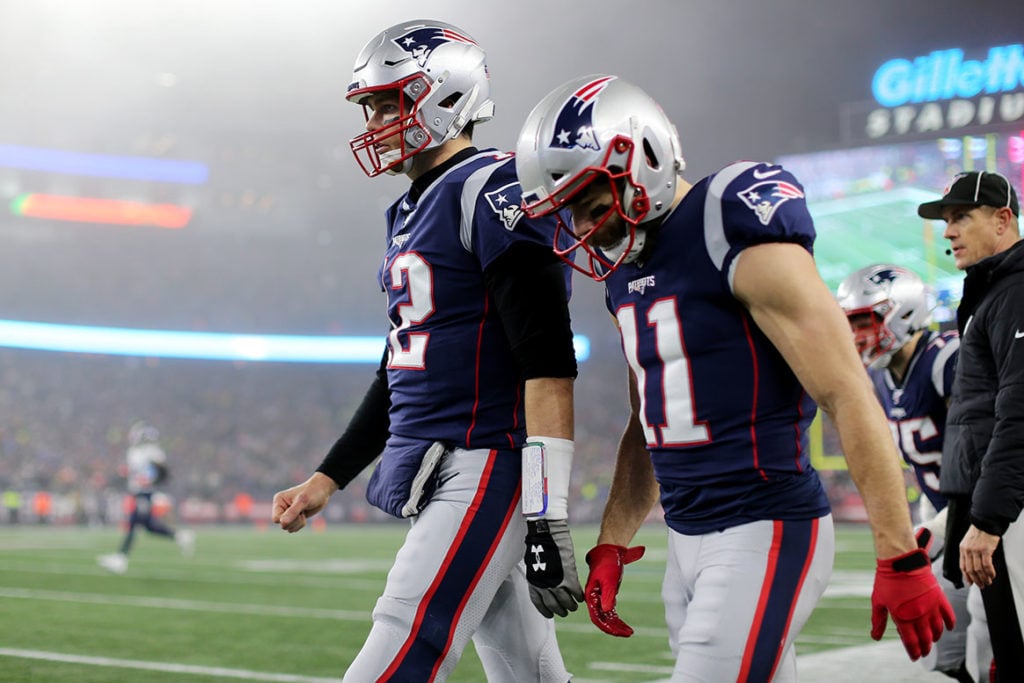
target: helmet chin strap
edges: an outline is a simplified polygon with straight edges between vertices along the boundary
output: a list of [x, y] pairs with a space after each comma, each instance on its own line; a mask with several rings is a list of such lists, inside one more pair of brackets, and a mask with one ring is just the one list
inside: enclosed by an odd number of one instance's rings
[[[621, 263], [630, 263], [636, 260], [642, 251], [646, 240], [646, 230], [637, 226], [634, 231], [635, 238], [627, 253], [626, 250], [629, 245], [629, 234], [627, 233], [620, 241], [615, 244], [605, 248], [599, 250], [613, 263], [618, 263], [621, 256], [622, 258]], [[624, 257], [621, 255], [626, 252]]]
[[[633, 241], [631, 246], [629, 230], [619, 242], [607, 248], [600, 249], [613, 263], [617, 263], [620, 257], [622, 257], [621, 263], [623, 264], [635, 262], [643, 250], [646, 243], [647, 229], [640, 223], [633, 226]], [[626, 215], [636, 221], [638, 211], [642, 210], [646, 214], [649, 207], [649, 203], [644, 203], [642, 207], [632, 202], [623, 202]], [[630, 181], [634, 197], [638, 197], [644, 194], [643, 188]], [[623, 253], [628, 247], [628, 251], [623, 258]]]
[[411, 169], [413, 164], [413, 157], [409, 157], [400, 163], [393, 166], [389, 165], [401, 156], [403, 150], [399, 149], [394, 149], [381, 154], [379, 157], [381, 163], [385, 168], [385, 173], [392, 175], [400, 175], [408, 173]]
[[878, 357], [868, 364], [869, 369], [878, 370], [888, 368], [893, 358], [900, 348], [896, 346], [896, 340], [890, 336], [885, 338], [889, 343], [889, 347], [881, 352]]
[[869, 363], [868, 368], [875, 370], [880, 370], [888, 367], [892, 359], [893, 352], [889, 351], [890, 352], [884, 352], [876, 359]]

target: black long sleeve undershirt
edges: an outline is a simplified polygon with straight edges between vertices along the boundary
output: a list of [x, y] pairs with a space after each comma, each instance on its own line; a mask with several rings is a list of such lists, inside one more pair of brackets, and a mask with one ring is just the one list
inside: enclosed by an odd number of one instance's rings
[[577, 372], [565, 277], [565, 267], [549, 246], [528, 242], [521, 242], [510, 247], [485, 270], [485, 283], [495, 302], [522, 379], [549, 377], [561, 378], [576, 377]]
[[387, 386], [386, 366], [387, 350], [364, 397], [341, 437], [334, 444], [316, 470], [328, 476], [336, 482], [339, 488], [343, 488], [380, 454], [384, 447], [389, 433], [389, 417], [390, 399]]

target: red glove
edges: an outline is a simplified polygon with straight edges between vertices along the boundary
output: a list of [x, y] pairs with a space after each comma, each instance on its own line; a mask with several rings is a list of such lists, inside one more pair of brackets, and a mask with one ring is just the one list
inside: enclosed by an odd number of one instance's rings
[[615, 607], [617, 593], [622, 579], [624, 566], [641, 558], [645, 551], [645, 547], [639, 546], [629, 548], [611, 544], [599, 544], [589, 551], [586, 556], [586, 561], [590, 568], [590, 572], [585, 590], [587, 607], [592, 621], [599, 629], [613, 636], [628, 637], [635, 632], [616, 614]]
[[891, 615], [906, 650], [913, 661], [930, 652], [932, 644], [942, 636], [944, 623], [946, 629], [953, 629], [955, 622], [953, 610], [932, 573], [928, 556], [922, 547], [896, 557], [878, 560], [872, 596], [872, 623], [871, 638], [880, 641], [886, 629], [887, 615]]

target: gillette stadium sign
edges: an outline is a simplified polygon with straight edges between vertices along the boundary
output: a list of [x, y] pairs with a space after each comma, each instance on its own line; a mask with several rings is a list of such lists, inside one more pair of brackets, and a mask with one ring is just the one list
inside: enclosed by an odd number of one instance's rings
[[853, 117], [862, 121], [849, 121], [849, 130], [854, 136], [874, 139], [902, 135], [947, 132], [955, 134], [957, 130], [993, 124], [1010, 123], [1024, 119], [1024, 44], [1013, 44], [989, 48], [987, 52], [969, 57], [959, 48], [939, 50], [917, 57], [892, 59], [882, 64], [873, 75], [871, 87], [876, 107]]

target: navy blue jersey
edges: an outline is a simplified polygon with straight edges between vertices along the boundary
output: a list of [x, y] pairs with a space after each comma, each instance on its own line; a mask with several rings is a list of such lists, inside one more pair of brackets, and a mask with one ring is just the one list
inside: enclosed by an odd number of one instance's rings
[[748, 246], [770, 242], [793, 242], [811, 251], [815, 234], [799, 183], [781, 167], [742, 161], [696, 183], [660, 227], [649, 260], [622, 265], [605, 281], [608, 303], [619, 324], [625, 356], [639, 383], [642, 423], [657, 478], [667, 525], [683, 534], [700, 534], [758, 520], [812, 519], [830, 511], [821, 481], [809, 463], [807, 431], [817, 409], [787, 364], [732, 292], [731, 270], [737, 256]]
[[925, 334], [919, 340], [907, 368], [902, 383], [897, 383], [888, 369], [869, 370], [876, 392], [888, 418], [895, 440], [904, 459], [913, 469], [923, 492], [937, 511], [943, 510], [947, 502], [939, 490], [939, 476], [947, 410], [947, 402], [951, 392], [957, 355], [959, 348], [959, 337], [956, 331], [940, 333], [932, 331]]
[[391, 325], [387, 371], [391, 402], [390, 433], [399, 436], [438, 441], [469, 449], [519, 447], [525, 439], [523, 387], [506, 335], [484, 281], [483, 270], [517, 241], [530, 240], [550, 247], [554, 230], [554, 219], [529, 220], [520, 208], [521, 192], [516, 178], [513, 155], [485, 149], [441, 174], [413, 203], [406, 194], [387, 210], [387, 250], [378, 276], [388, 299], [388, 314]]

